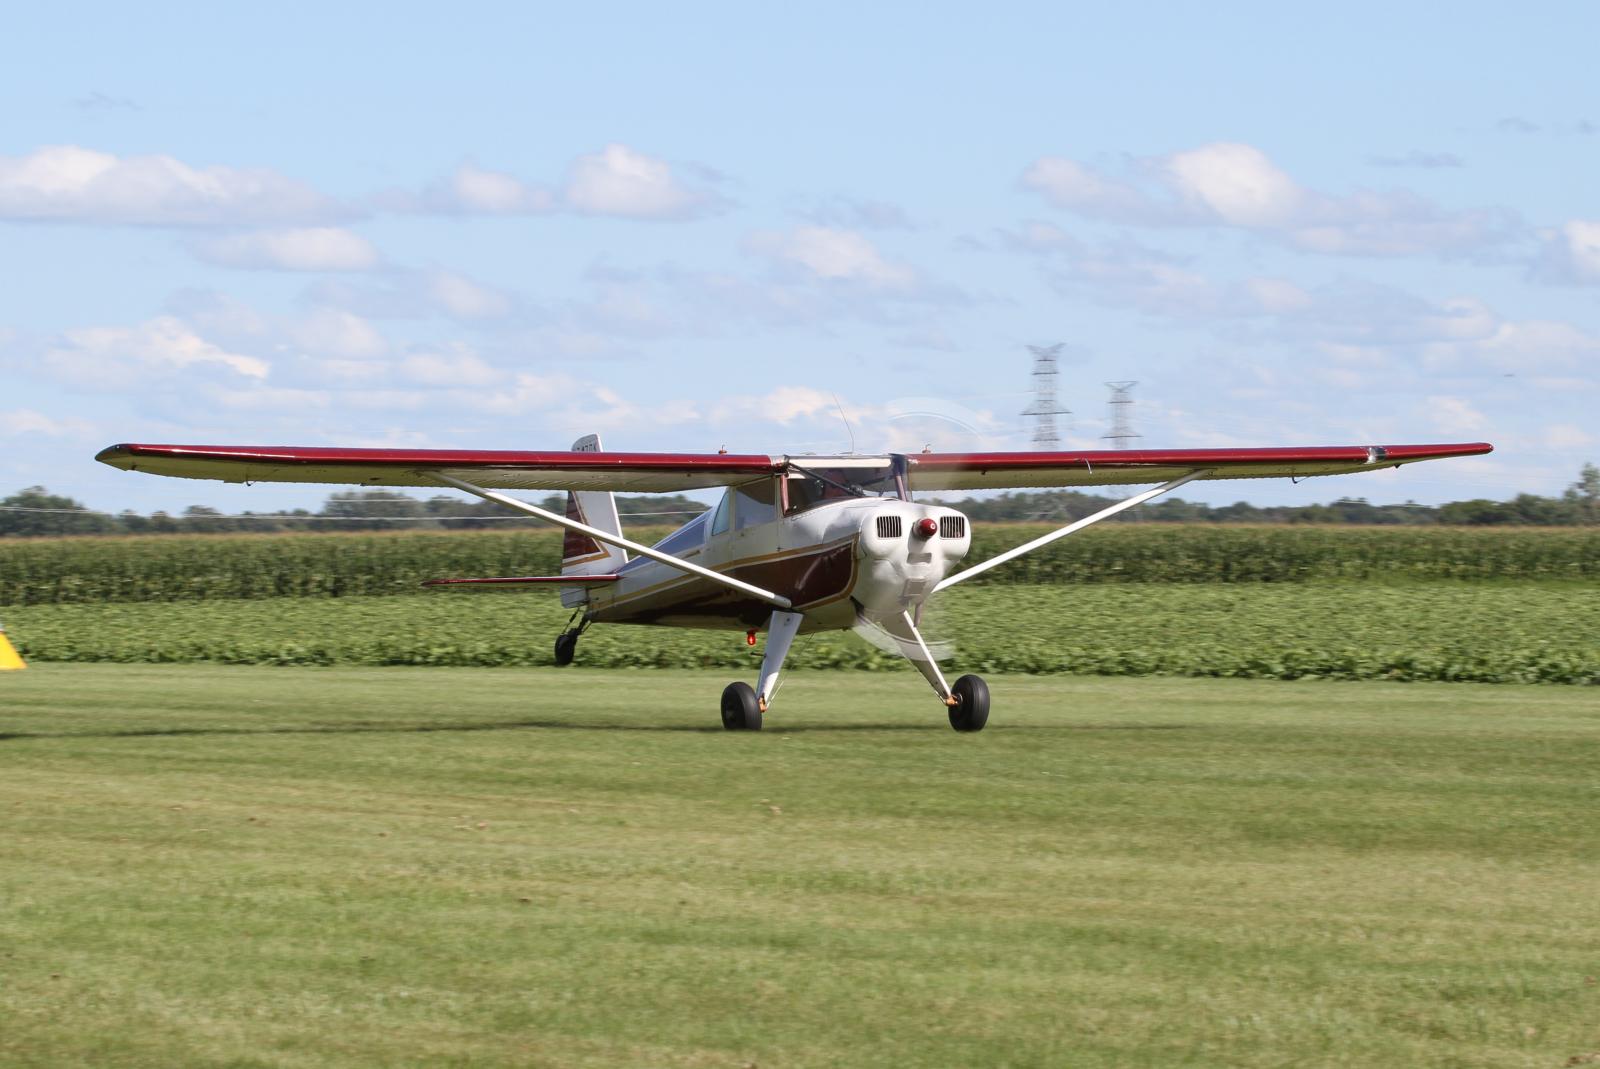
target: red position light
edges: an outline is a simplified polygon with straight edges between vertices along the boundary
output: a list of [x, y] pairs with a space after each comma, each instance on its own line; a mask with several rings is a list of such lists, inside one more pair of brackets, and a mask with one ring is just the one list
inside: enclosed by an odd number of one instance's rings
[[919, 536], [924, 538], [928, 538], [932, 537], [938, 533], [938, 524], [932, 517], [924, 517], [917, 522], [914, 528], [915, 533]]

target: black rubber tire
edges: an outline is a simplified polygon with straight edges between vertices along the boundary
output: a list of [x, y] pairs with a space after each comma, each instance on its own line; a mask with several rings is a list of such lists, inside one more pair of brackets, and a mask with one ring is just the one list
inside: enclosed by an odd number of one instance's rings
[[762, 729], [762, 715], [754, 689], [747, 683], [741, 681], [729, 684], [723, 691], [721, 699], [721, 712], [724, 729], [758, 731]]
[[958, 702], [948, 708], [949, 720], [952, 728], [959, 732], [976, 732], [984, 729], [989, 715], [990, 697], [987, 685], [981, 677], [969, 674], [959, 678], [952, 687], [952, 694]]
[[556, 639], [554, 645], [554, 657], [556, 666], [565, 666], [571, 664], [574, 658], [578, 635], [575, 631], [563, 631]]

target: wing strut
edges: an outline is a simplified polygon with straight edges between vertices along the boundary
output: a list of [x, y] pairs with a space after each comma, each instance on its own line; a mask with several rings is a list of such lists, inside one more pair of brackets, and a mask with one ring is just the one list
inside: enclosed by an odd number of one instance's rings
[[1207, 473], [1207, 469], [1198, 469], [1149, 490], [1142, 492], [1061, 528], [946, 578], [934, 587], [930, 594], [947, 588], [1104, 519], [1175, 489]]
[[495, 491], [486, 489], [437, 471], [424, 473], [445, 484], [474, 495], [532, 515], [556, 525], [583, 533], [601, 542], [617, 546], [685, 572], [693, 574], [757, 598], [780, 609], [792, 609], [792, 602], [783, 596], [671, 555]]

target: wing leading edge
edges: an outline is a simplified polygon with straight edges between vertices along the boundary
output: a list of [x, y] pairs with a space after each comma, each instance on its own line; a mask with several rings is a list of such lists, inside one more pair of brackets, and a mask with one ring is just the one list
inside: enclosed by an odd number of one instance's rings
[[1096, 451], [921, 454], [909, 455], [911, 485], [921, 491], [1094, 486], [1167, 482], [1198, 470], [1202, 480], [1284, 477], [1295, 478], [1372, 471], [1421, 461], [1480, 455], [1493, 451], [1491, 443], [1451, 444]]
[[[241, 482], [293, 482], [398, 487], [438, 487], [436, 472], [494, 490], [603, 490], [642, 493], [678, 491], [730, 485], [786, 470], [789, 458], [764, 455], [545, 451], [541, 452], [119, 444], [103, 450], [95, 459], [117, 468], [175, 477]], [[1375, 470], [1423, 461], [1491, 453], [1493, 446], [1482, 442], [1449, 444], [1047, 452], [929, 453], [907, 455], [910, 484], [917, 491], [1097, 486], [1165, 482], [1197, 470], [1206, 480], [1333, 475]], [[805, 456], [792, 459], [804, 465], [826, 465], [827, 458]]]
[[391, 487], [439, 487], [439, 482], [428, 473], [439, 472], [488, 488], [518, 490], [597, 490], [648, 493], [677, 491], [734, 484], [781, 470], [781, 462], [764, 455], [544, 451], [540, 452], [118, 444], [101, 451], [95, 459], [118, 468], [168, 476], [234, 482], [326, 483]]

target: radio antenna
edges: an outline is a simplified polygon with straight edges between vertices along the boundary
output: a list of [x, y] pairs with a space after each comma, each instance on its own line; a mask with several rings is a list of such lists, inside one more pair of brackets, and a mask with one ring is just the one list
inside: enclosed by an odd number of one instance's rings
[[850, 446], [849, 451], [851, 455], [856, 455], [856, 445], [853, 430], [840, 401], [835, 392], [830, 391], [830, 394], [833, 398], [842, 420], [846, 427], [849, 436]]

